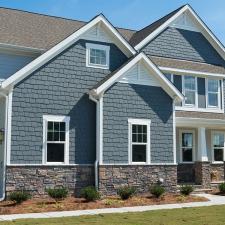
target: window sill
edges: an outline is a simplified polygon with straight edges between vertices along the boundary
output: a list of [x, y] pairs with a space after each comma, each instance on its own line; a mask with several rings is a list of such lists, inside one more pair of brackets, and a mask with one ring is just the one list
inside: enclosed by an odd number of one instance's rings
[[215, 161], [211, 163], [215, 165], [221, 165], [225, 163], [222, 161], [217, 161], [215, 162]]
[[109, 66], [108, 65], [104, 66], [92, 64], [86, 64], [86, 67], [93, 68], [102, 69], [109, 70]]
[[179, 162], [179, 164], [194, 164], [196, 162], [193, 161], [191, 162]]

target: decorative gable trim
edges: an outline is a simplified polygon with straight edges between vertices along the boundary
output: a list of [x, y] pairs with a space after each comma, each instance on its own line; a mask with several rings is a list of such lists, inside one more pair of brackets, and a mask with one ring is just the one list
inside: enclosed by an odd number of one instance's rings
[[196, 24], [196, 26], [199, 30], [210, 43], [222, 57], [225, 61], [225, 49], [223, 45], [222, 44], [207, 26], [201, 19], [197, 14], [189, 5], [185, 5], [184, 7], [179, 10], [179, 11], [150, 34], [134, 47], [137, 50], [139, 50], [143, 47], [159, 34], [165, 29], [171, 25], [172, 25], [175, 20], [180, 16], [185, 13], [187, 13], [191, 16], [192, 16], [194, 20], [193, 20]]
[[93, 96], [100, 96], [112, 85], [116, 82], [118, 82], [124, 74], [128, 71], [135, 65], [141, 62], [142, 63], [148, 68], [150, 74], [158, 81], [160, 86], [165, 90], [172, 99], [176, 99], [177, 101], [181, 101], [185, 98], [184, 97], [172, 83], [164, 76], [156, 66], [156, 65], [152, 63], [150, 59], [143, 53], [140, 53], [130, 61], [123, 67], [116, 72], [113, 76], [111, 76], [98, 86], [94, 89], [91, 90], [90, 93]]
[[133, 48], [122, 36], [112, 25], [101, 13], [100, 15], [96, 17], [87, 24], [82, 27], [71, 35], [56, 45], [40, 56], [27, 65], [17, 72], [4, 81], [2, 83], [1, 88], [6, 88], [10, 86], [14, 86], [17, 83], [22, 80], [36, 70], [52, 59], [80, 39], [81, 35], [82, 35], [94, 26], [100, 23], [106, 28], [108, 29], [109, 33], [111, 33], [113, 38], [118, 46], [122, 48], [124, 52], [127, 56], [131, 56], [135, 54], [136, 52]]
[[142, 62], [138, 62], [138, 63], [134, 65], [131, 69], [129, 69], [119, 81], [119, 82], [124, 83], [138, 84], [143, 85], [154, 86], [159, 87], [160, 85], [156, 78], [153, 76], [149, 76], [149, 72], [148, 70]]

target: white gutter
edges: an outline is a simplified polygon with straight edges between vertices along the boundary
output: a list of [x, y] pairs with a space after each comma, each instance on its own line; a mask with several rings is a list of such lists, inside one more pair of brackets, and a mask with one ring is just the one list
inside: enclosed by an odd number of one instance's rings
[[6, 182], [5, 184], [6, 178], [6, 167], [7, 151], [7, 137], [8, 131], [7, 133], [8, 121], [8, 108], [9, 96], [4, 93], [0, 92], [0, 96], [6, 97], [4, 98], [6, 99], [5, 106], [5, 120], [4, 137], [4, 157], [3, 174], [3, 191], [2, 189], [3, 193], [2, 198], [0, 198], [0, 201], [3, 201], [5, 198], [5, 188]]

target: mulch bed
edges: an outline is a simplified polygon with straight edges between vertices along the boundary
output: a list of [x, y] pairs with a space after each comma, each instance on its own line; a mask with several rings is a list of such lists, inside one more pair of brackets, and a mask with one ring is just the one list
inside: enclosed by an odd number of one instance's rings
[[11, 201], [4, 201], [0, 203], [0, 214], [10, 214], [33, 213], [55, 211], [62, 211], [81, 210], [90, 209], [109, 208], [120, 207], [139, 206], [161, 204], [183, 203], [192, 202], [196, 202], [207, 201], [209, 200], [203, 197], [193, 196], [192, 195], [184, 197], [184, 196], [173, 194], [166, 194], [162, 197], [158, 199], [151, 196], [135, 196], [127, 200], [122, 200], [118, 197], [108, 197], [101, 200], [98, 200], [94, 202], [86, 202], [84, 199], [80, 198], [69, 197], [59, 202], [55, 202], [54, 200], [50, 199], [34, 199], [28, 200], [20, 204], [16, 204]]

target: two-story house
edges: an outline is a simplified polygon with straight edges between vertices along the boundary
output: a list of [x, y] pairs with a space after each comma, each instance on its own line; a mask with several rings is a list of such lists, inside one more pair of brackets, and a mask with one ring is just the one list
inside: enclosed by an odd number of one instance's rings
[[45, 188], [65, 185], [72, 193], [78, 193], [81, 188], [88, 185], [94, 185], [104, 194], [114, 194], [121, 185], [134, 185], [142, 192], [147, 191], [149, 185], [160, 182], [169, 191], [176, 191], [178, 183], [191, 183], [200, 185], [204, 188], [210, 188], [212, 184], [224, 181], [224, 160], [225, 124], [224, 103], [225, 49], [217, 38], [189, 5], [185, 5], [146, 27], [138, 31], [114, 27], [101, 13], [88, 22], [83, 22], [11, 9], [0, 8], [0, 157], [0, 196], [3, 200], [6, 193], [16, 190], [26, 190], [37, 196], [45, 194]]

